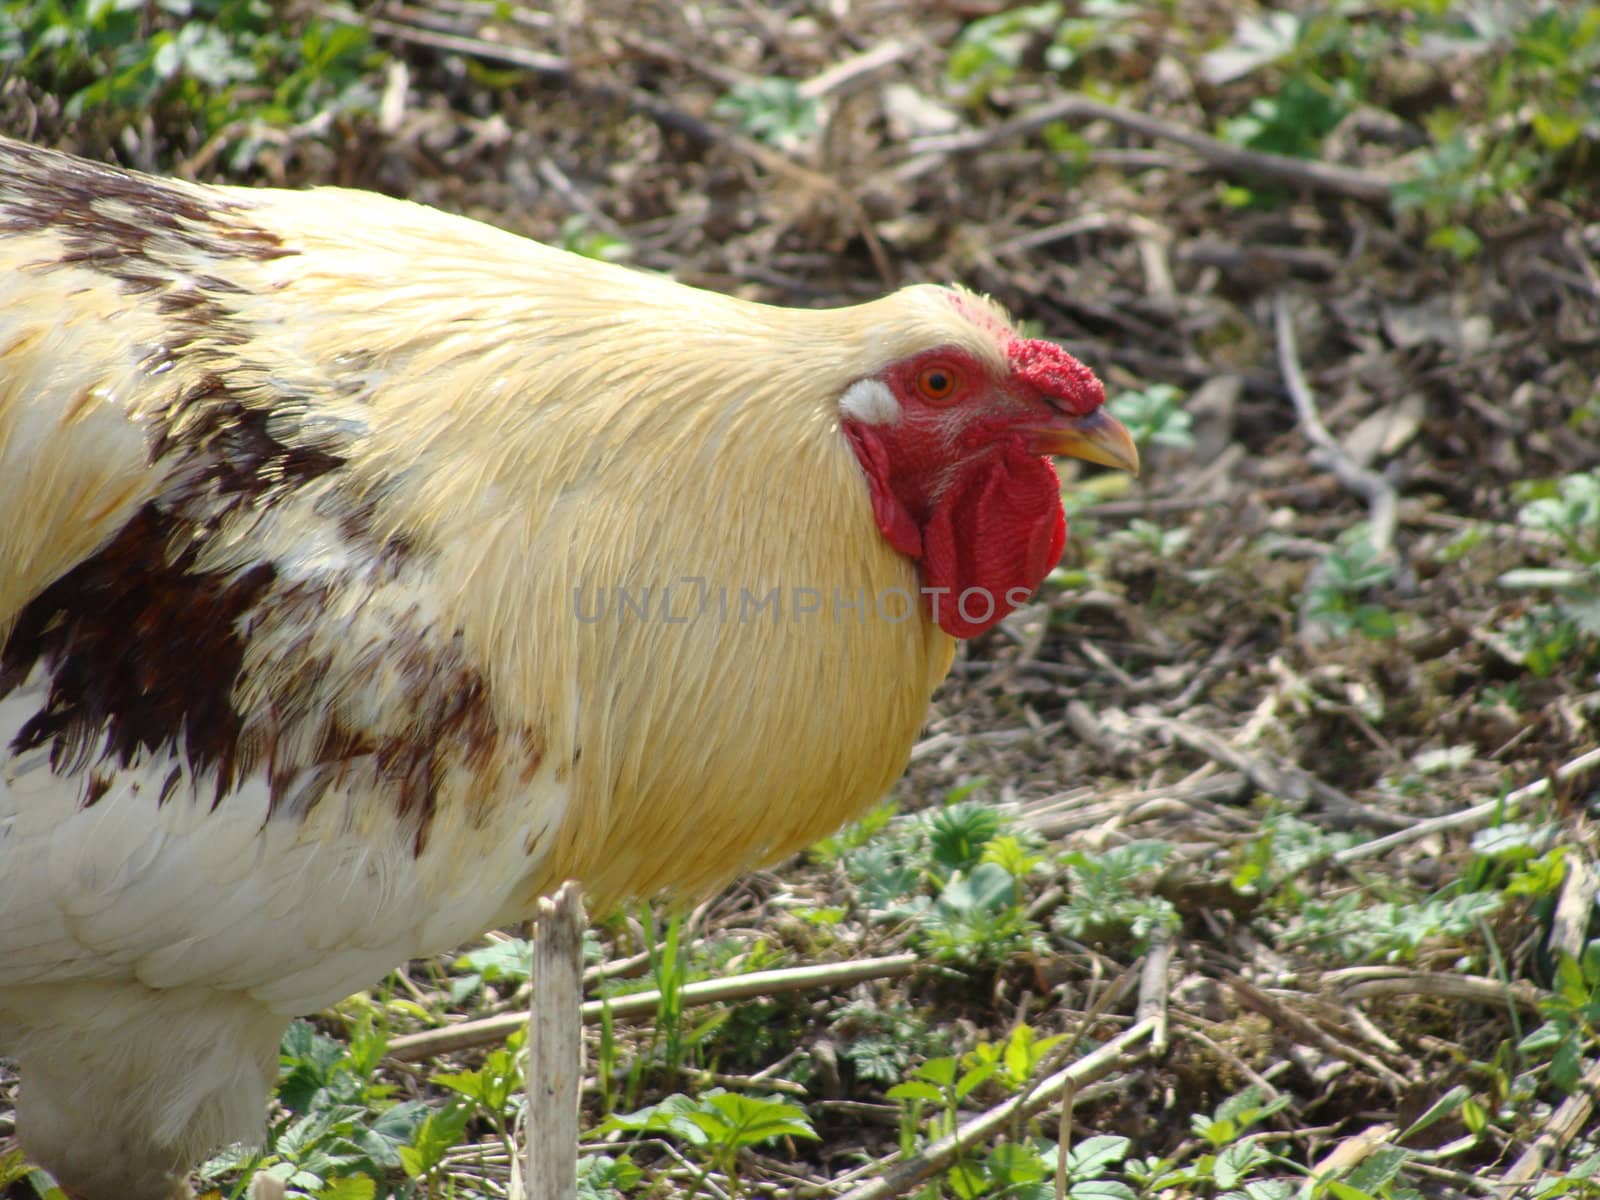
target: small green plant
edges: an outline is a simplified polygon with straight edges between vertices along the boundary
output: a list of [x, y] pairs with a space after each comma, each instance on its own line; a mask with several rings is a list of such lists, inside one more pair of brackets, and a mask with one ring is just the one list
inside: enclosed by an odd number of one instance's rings
[[1007, 1091], [1016, 1092], [1029, 1082], [1053, 1049], [1065, 1040], [1065, 1034], [1040, 1037], [1033, 1027], [1025, 1023], [1018, 1023], [1003, 1042], [980, 1042], [966, 1058], [974, 1066], [995, 1065], [994, 1080]]
[[563, 249], [596, 260], [610, 262], [620, 262], [632, 256], [633, 248], [625, 239], [613, 233], [594, 228], [588, 216], [581, 212], [572, 214], [563, 221], [560, 230], [559, 243]]
[[228, 163], [235, 169], [248, 168], [266, 143], [258, 128], [295, 126], [369, 111], [376, 106], [378, 56], [363, 25], [318, 17], [286, 22], [266, 0], [166, 0], [155, 6], [136, 0], [24, 0], [0, 5], [0, 64], [65, 98], [67, 115], [77, 120], [99, 113], [151, 112], [171, 116], [175, 125], [195, 128], [203, 138], [221, 137], [229, 146]]
[[[532, 944], [524, 938], [508, 937], [459, 955], [450, 963], [454, 977], [450, 982], [451, 1002], [462, 1003], [483, 992], [486, 986], [504, 986], [514, 989], [530, 982], [532, 963]], [[583, 956], [586, 963], [598, 962], [600, 947], [592, 932], [586, 931], [583, 938]]]
[[1356, 632], [1371, 638], [1392, 638], [1398, 631], [1394, 614], [1384, 606], [1364, 599], [1365, 594], [1388, 584], [1394, 577], [1394, 564], [1374, 546], [1364, 525], [1358, 525], [1340, 536], [1337, 544], [1309, 574], [1302, 598], [1301, 617], [1306, 629], [1318, 636], [1338, 639]]
[[1221, 130], [1221, 139], [1253, 150], [1299, 157], [1314, 157], [1319, 153], [1323, 140], [1351, 110], [1353, 101], [1348, 83], [1341, 81], [1331, 85], [1313, 77], [1293, 76], [1272, 95], [1254, 98], [1245, 114], [1225, 120]]
[[977, 866], [986, 848], [1000, 830], [1001, 818], [993, 808], [978, 801], [961, 800], [933, 813], [927, 820], [927, 835], [933, 862], [949, 872], [968, 871]]
[[713, 111], [719, 116], [734, 121], [743, 132], [779, 149], [793, 149], [814, 137], [820, 129], [819, 102], [802, 94], [797, 83], [785, 78], [773, 77], [740, 83], [716, 103]]
[[961, 1056], [945, 1056], [927, 1060], [912, 1071], [910, 1078], [887, 1091], [885, 1096], [902, 1104], [901, 1153], [909, 1158], [915, 1151], [917, 1133], [922, 1130], [930, 1138], [942, 1137], [955, 1129], [961, 1103], [1000, 1069], [995, 1060], [965, 1065]]
[[1553, 535], [1561, 541], [1570, 556], [1584, 566], [1593, 567], [1600, 564], [1600, 470], [1587, 473], [1570, 475], [1555, 481], [1525, 485], [1518, 490], [1527, 500], [1519, 514], [1520, 524]]
[[856, 890], [857, 903], [882, 922], [910, 922], [920, 944], [937, 958], [966, 965], [995, 964], [1015, 954], [1041, 950], [1037, 925], [1025, 914], [1026, 878], [1044, 862], [1035, 840], [1021, 830], [1008, 831], [1002, 818], [991, 806], [969, 797], [982, 780], [952, 791], [945, 806], [926, 815], [885, 827], [867, 842], [837, 853]]
[[1047, 37], [1061, 22], [1064, 7], [1057, 2], [1015, 7], [975, 20], [964, 28], [956, 39], [947, 62], [947, 75], [952, 84], [962, 89], [970, 101], [976, 102], [996, 87], [1003, 86], [1015, 76], [1030, 45]]
[[449, 1147], [457, 1143], [468, 1119], [465, 1111], [452, 1123], [422, 1101], [393, 1102], [390, 1088], [376, 1081], [376, 1071], [386, 1047], [385, 1038], [368, 1024], [353, 1028], [348, 1046], [319, 1033], [307, 1022], [294, 1022], [285, 1033], [281, 1048], [278, 1099], [287, 1112], [269, 1128], [265, 1146], [261, 1150], [230, 1149], [204, 1163], [198, 1174], [207, 1181], [260, 1173], [283, 1182], [291, 1196], [363, 1195], [401, 1171], [419, 1177], [427, 1172], [412, 1172], [418, 1140], [442, 1136], [441, 1126], [450, 1123]]
[[1116, 52], [1134, 45], [1133, 29], [1141, 7], [1118, 0], [1090, 0], [1070, 7], [1075, 15], [1068, 15], [1069, 6], [1054, 1], [1013, 7], [974, 20], [960, 32], [947, 59], [946, 78], [968, 103], [977, 104], [997, 89], [1011, 83], [1035, 50], [1039, 53], [1045, 68], [1063, 74], [1097, 51]]
[[532, 960], [531, 943], [521, 938], [510, 938], [457, 956], [452, 965], [453, 970], [460, 973], [451, 981], [450, 992], [452, 1002], [459, 1004], [481, 992], [485, 984], [508, 983], [515, 985], [529, 982]]
[[856, 821], [846, 826], [837, 833], [824, 838], [813, 845], [809, 852], [813, 859], [824, 864], [838, 863], [848, 851], [858, 849], [871, 843], [885, 830], [898, 811], [898, 805], [891, 799], [876, 806]]
[[686, 1019], [682, 990], [692, 980], [693, 964], [689, 947], [683, 942], [684, 914], [672, 912], [660, 937], [654, 908], [644, 904], [638, 913], [645, 932], [651, 979], [659, 996], [646, 1050], [634, 1058], [627, 1083], [626, 1104], [636, 1104], [648, 1068], [658, 1069], [664, 1078], [673, 1078], [694, 1064], [699, 1045], [729, 1017], [730, 1009], [719, 1009], [692, 1027]]
[[1398, 962], [1413, 960], [1422, 944], [1433, 938], [1459, 942], [1477, 935], [1482, 921], [1500, 910], [1504, 898], [1497, 892], [1469, 891], [1454, 895], [1445, 894], [1380, 901], [1358, 891], [1331, 899], [1306, 897], [1280, 938], [1280, 945], [1303, 945], [1325, 952], [1343, 962], [1376, 961]]
[[842, 1008], [832, 1020], [831, 1034], [860, 1080], [889, 1085], [900, 1079], [914, 1060], [928, 1051], [933, 1044], [929, 1029], [917, 1010], [901, 1004], [881, 1005], [875, 1001], [856, 1000]]
[[1509, 653], [1520, 660], [1536, 678], [1546, 678], [1592, 652], [1600, 633], [1600, 470], [1522, 485], [1518, 490], [1526, 501], [1519, 512], [1520, 524], [1555, 538], [1563, 551], [1555, 565], [1513, 569], [1500, 576], [1499, 583], [1508, 588], [1545, 591], [1553, 596], [1551, 603], [1533, 605], [1507, 620], [1500, 630]]
[[755, 1098], [715, 1088], [693, 1099], [678, 1092], [633, 1113], [611, 1115], [595, 1132], [661, 1133], [683, 1143], [704, 1166], [699, 1180], [705, 1188], [708, 1171], [717, 1171], [725, 1181], [729, 1196], [743, 1196], [737, 1160], [741, 1150], [781, 1138], [818, 1138], [803, 1108], [783, 1098]]
[[921, 915], [920, 924], [923, 944], [936, 958], [969, 966], [996, 964], [1016, 954], [1037, 953], [1044, 951], [1036, 923], [1025, 914], [1021, 891], [1022, 881], [995, 862], [981, 862], [969, 873], [957, 873], [943, 886], [934, 904]]
[[[1287, 1106], [1287, 1096], [1267, 1101], [1259, 1088], [1252, 1086], [1222, 1102], [1212, 1115], [1196, 1114], [1190, 1122], [1194, 1140], [1171, 1159], [1144, 1158], [1128, 1162], [1127, 1175], [1149, 1195], [1182, 1194], [1198, 1187], [1225, 1191], [1245, 1185], [1253, 1173], [1281, 1162], [1262, 1139], [1249, 1131]], [[1254, 1199], [1275, 1193], [1245, 1192]], [[1288, 1200], [1288, 1191], [1276, 1194]]]
[[490, 1125], [510, 1153], [516, 1154], [516, 1144], [512, 1134], [512, 1120], [526, 1101], [518, 1060], [527, 1034], [519, 1029], [508, 1038], [506, 1044], [486, 1055], [482, 1066], [478, 1070], [444, 1073], [431, 1076], [430, 1082], [463, 1098], [473, 1106], [475, 1116]]
[[1355, 836], [1347, 833], [1331, 834], [1289, 813], [1273, 813], [1262, 821], [1261, 832], [1246, 848], [1231, 880], [1234, 890], [1277, 895], [1292, 910], [1306, 897], [1296, 886], [1296, 877], [1308, 868], [1326, 859], [1339, 850], [1355, 843]]
[[633, 1192], [643, 1178], [643, 1171], [625, 1155], [588, 1154], [578, 1160], [577, 1200], [622, 1200]]
[[1192, 417], [1181, 405], [1183, 393], [1173, 385], [1157, 383], [1142, 390], [1123, 391], [1107, 402], [1106, 409], [1126, 427], [1136, 443], [1142, 448], [1149, 445], [1185, 449], [1193, 447]]
[[1540, 1002], [1540, 1010], [1546, 1021], [1522, 1039], [1517, 1048], [1521, 1054], [1548, 1056], [1548, 1079], [1563, 1095], [1570, 1095], [1579, 1087], [1586, 1057], [1600, 1040], [1600, 938], [1588, 943], [1580, 961], [1565, 953], [1559, 956], [1552, 993]]
[[1501, 641], [1511, 659], [1520, 662], [1535, 679], [1547, 679], [1568, 667], [1579, 657], [1586, 641], [1586, 633], [1564, 606], [1556, 604], [1534, 606], [1507, 619], [1500, 629]]
[[1183, 526], [1167, 527], [1143, 518], [1133, 518], [1125, 529], [1120, 530], [1112, 536], [1112, 541], [1141, 547], [1159, 558], [1174, 558], [1189, 539], [1191, 530]]
[[1157, 841], [1135, 841], [1093, 855], [1075, 851], [1060, 857], [1070, 884], [1067, 902], [1056, 913], [1051, 923], [1055, 929], [1077, 939], [1119, 937], [1143, 943], [1153, 932], [1176, 928], [1178, 916], [1169, 900], [1149, 894], [1148, 878], [1158, 873], [1170, 857], [1172, 845]]

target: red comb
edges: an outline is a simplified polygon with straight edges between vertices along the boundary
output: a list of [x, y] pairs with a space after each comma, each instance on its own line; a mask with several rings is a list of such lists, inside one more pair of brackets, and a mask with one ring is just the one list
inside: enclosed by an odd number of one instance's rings
[[1013, 340], [1008, 352], [1013, 375], [1074, 414], [1085, 415], [1097, 409], [1105, 400], [1103, 386], [1093, 372], [1060, 347], [1043, 339]]

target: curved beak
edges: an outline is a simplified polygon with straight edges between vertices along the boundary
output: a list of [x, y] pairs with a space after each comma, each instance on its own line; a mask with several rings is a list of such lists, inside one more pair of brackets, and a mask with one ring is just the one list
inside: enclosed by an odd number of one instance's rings
[[1086, 416], [1068, 417], [1044, 427], [1032, 430], [1034, 448], [1041, 454], [1069, 457], [1128, 471], [1137, 476], [1140, 469], [1139, 452], [1129, 432], [1122, 424], [1098, 407]]

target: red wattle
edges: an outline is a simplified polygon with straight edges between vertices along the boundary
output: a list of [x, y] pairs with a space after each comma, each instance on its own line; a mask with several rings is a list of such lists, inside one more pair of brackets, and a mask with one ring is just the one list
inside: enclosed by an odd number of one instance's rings
[[923, 548], [922, 535], [913, 516], [893, 488], [893, 473], [889, 454], [881, 439], [868, 427], [849, 422], [844, 427], [866, 476], [875, 520], [881, 532], [897, 551], [913, 559], [921, 558]]
[[992, 627], [1032, 594], [1061, 556], [1067, 531], [1054, 464], [1013, 444], [980, 461], [954, 480], [921, 530], [923, 582], [935, 620], [952, 637], [970, 638]]

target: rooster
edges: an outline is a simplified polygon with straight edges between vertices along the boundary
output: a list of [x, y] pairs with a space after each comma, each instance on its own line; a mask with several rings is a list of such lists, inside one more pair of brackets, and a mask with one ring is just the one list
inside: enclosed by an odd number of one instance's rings
[[234, 189], [152, 178], [0, 140], [0, 1051], [21, 1064], [17, 1128], [24, 1150], [79, 1200], [161, 1200], [187, 1194], [186, 1173], [210, 1149], [257, 1136], [286, 1022], [331, 1004], [394, 966], [528, 916], [537, 898], [570, 876], [599, 906], [625, 896], [701, 889], [806, 845], [879, 797], [899, 774], [956, 642], [993, 626], [1036, 587], [1061, 553], [1066, 529], [1051, 454], [1135, 470], [1138, 456], [1091, 372], [1054, 344], [1022, 337], [994, 303], [966, 291], [918, 285], [857, 307], [811, 312], [758, 305], [576, 256], [422, 206], [359, 191]]

